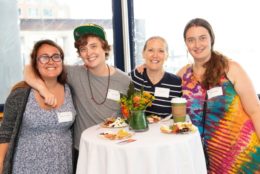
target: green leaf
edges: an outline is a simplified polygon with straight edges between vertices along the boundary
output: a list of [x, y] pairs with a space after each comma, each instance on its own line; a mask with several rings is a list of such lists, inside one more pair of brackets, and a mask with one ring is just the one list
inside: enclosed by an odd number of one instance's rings
[[130, 99], [132, 95], [133, 95], [135, 91], [133, 82], [130, 82], [129, 87], [127, 93], [127, 98]]

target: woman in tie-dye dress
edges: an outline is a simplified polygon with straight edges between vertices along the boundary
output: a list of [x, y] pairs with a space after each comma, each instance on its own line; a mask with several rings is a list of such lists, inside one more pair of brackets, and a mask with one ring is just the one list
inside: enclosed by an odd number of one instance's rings
[[[247, 174], [260, 173], [260, 105], [253, 86], [250, 80], [245, 72], [239, 64], [227, 58], [223, 55], [213, 50], [215, 40], [213, 31], [209, 23], [203, 19], [197, 18], [190, 21], [186, 26], [184, 32], [184, 38], [188, 50], [194, 59], [194, 63], [186, 66], [181, 69], [177, 74], [182, 78], [183, 94], [188, 101], [187, 105], [189, 114], [193, 123], [197, 126], [204, 140], [204, 145], [205, 151], [208, 157], [208, 173], [217, 173], [221, 174], [238, 173], [243, 173]], [[203, 108], [205, 108], [205, 114], [203, 114]]]

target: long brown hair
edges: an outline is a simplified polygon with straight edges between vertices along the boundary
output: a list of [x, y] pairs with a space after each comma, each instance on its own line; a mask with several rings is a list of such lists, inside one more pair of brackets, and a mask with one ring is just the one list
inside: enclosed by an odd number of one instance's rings
[[213, 49], [215, 41], [215, 36], [212, 28], [208, 21], [204, 20], [206, 19], [198, 18], [194, 18], [196, 19], [193, 19], [186, 24], [183, 35], [185, 41], [186, 39], [186, 34], [187, 32], [191, 27], [198, 26], [205, 28], [208, 32], [211, 38], [211, 57], [208, 62], [207, 62], [202, 66], [206, 69], [202, 80], [202, 85], [206, 88], [212, 87], [218, 85], [219, 83], [220, 78], [228, 71], [228, 61], [227, 57], [222, 54], [218, 52]]
[[24, 81], [22, 81], [17, 83], [12, 87], [11, 92], [12, 92], [19, 88], [29, 88], [30, 86]]
[[[41, 78], [41, 76], [37, 67], [37, 55], [39, 50], [41, 46], [45, 44], [50, 45], [58, 49], [61, 55], [62, 61], [62, 70], [61, 74], [57, 77], [57, 81], [62, 84], [65, 84], [66, 82], [67, 77], [64, 66], [64, 53], [61, 47], [53, 41], [51, 40], [45, 39], [47, 40], [40, 40], [34, 44], [33, 50], [32, 51], [30, 55], [30, 62], [33, 70], [35, 74]], [[11, 91], [13, 91], [19, 88], [26, 88], [30, 86], [24, 81], [20, 81], [22, 82], [19, 82], [13, 86]]]
[[46, 44], [54, 47], [58, 49], [61, 55], [62, 61], [62, 71], [58, 77], [57, 76], [57, 81], [62, 84], [65, 84], [66, 82], [67, 76], [65, 71], [64, 62], [64, 53], [61, 47], [53, 41], [51, 40], [45, 39], [47, 40], [41, 40], [37, 42], [36, 42], [30, 55], [31, 61], [31, 65], [34, 72], [37, 75], [41, 78], [41, 76], [37, 67], [37, 56], [38, 52], [42, 45]]

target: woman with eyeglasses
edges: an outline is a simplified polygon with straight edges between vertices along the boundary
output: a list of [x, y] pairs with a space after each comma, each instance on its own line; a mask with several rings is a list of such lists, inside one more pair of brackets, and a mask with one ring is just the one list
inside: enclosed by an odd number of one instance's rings
[[[68, 84], [73, 88], [73, 97], [77, 111], [77, 117], [74, 126], [74, 145], [75, 169], [77, 164], [76, 163], [79, 147], [81, 135], [84, 130], [94, 125], [99, 124], [105, 120], [105, 119], [114, 115], [119, 116], [120, 114], [120, 104], [119, 102], [121, 94], [126, 94], [130, 82], [130, 78], [126, 73], [115, 67], [108, 65], [106, 61], [109, 57], [111, 46], [108, 42], [104, 28], [96, 24], [84, 24], [75, 28], [73, 33], [75, 41], [74, 45], [79, 56], [85, 64], [81, 65], [69, 65], [65, 66], [67, 72]], [[25, 80], [37, 90], [41, 91], [41, 95], [45, 97], [45, 103], [52, 107], [56, 105], [56, 96], [53, 97], [52, 91], [48, 90], [36, 74], [31, 72], [31, 66], [27, 66], [25, 69]]]
[[27, 83], [21, 82], [15, 85], [7, 99], [4, 110], [4, 117], [3, 122], [0, 128], [0, 173], [9, 173], [22, 174], [27, 173], [70, 174], [73, 172], [72, 151], [72, 136], [71, 127], [74, 121], [76, 114], [69, 87], [66, 83], [66, 74], [64, 70], [64, 54], [62, 49], [54, 42], [50, 40], [40, 40], [35, 44], [31, 54], [31, 63], [33, 71], [43, 80], [48, 90], [52, 92], [57, 97], [57, 104], [55, 108], [45, 104], [44, 100], [37, 90], [32, 89]]

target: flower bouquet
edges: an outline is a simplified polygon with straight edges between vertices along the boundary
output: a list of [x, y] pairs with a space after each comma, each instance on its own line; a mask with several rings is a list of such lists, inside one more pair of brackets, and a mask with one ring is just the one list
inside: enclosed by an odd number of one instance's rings
[[129, 88], [127, 94], [128, 95], [122, 95], [120, 101], [122, 114], [127, 121], [128, 121], [130, 128], [131, 128], [136, 131], [142, 131], [147, 130], [148, 126], [147, 121], [144, 114], [146, 107], [151, 106], [152, 102], [155, 98], [153, 95], [148, 92], [147, 92], [142, 89], [138, 91], [134, 89], [134, 85], [132, 82], [129, 84]]

